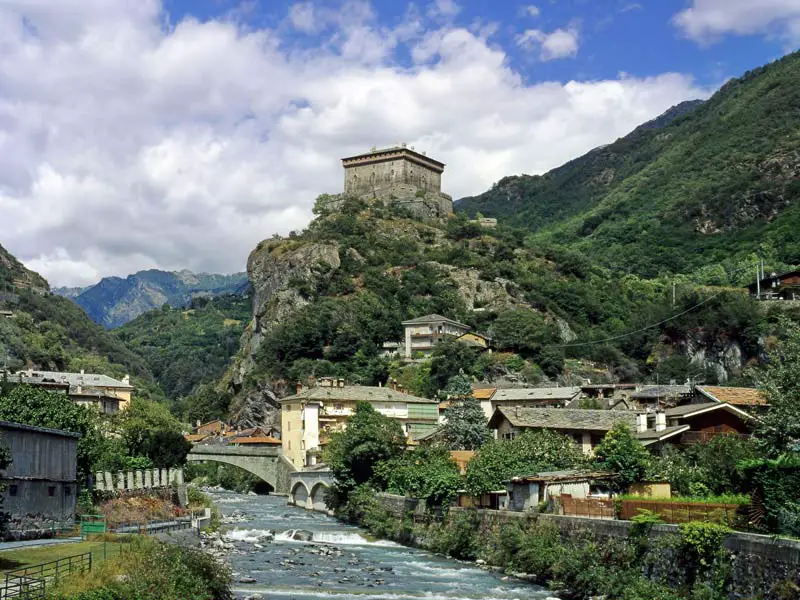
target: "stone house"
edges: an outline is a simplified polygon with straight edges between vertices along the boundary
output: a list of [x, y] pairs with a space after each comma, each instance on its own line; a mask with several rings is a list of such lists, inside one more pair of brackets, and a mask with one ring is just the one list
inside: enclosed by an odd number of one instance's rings
[[105, 375], [86, 373], [83, 370], [79, 373], [27, 370], [8, 375], [9, 384], [20, 383], [67, 394], [73, 402], [83, 406], [91, 406], [104, 413], [111, 414], [127, 409], [131, 400], [133, 389], [127, 374], [121, 381]]
[[281, 441], [284, 454], [298, 468], [317, 464], [323, 447], [327, 442], [329, 433], [344, 429], [354, 412], [358, 402], [368, 402], [380, 413], [400, 422], [406, 436], [412, 442], [436, 429], [438, 424], [438, 401], [434, 399], [420, 398], [389, 387], [346, 385], [343, 379], [320, 379], [316, 387], [300, 389], [294, 395], [281, 399]]
[[[581, 395], [581, 389], [577, 387], [564, 386], [560, 387], [518, 388], [497, 388], [490, 397], [480, 399], [481, 405], [488, 420], [498, 407], [516, 407], [561, 408], [566, 406]], [[474, 397], [477, 390], [472, 393]]]
[[9, 512], [11, 517], [9, 529], [15, 537], [30, 536], [30, 531], [74, 523], [76, 498], [78, 490], [77, 475], [77, 445], [80, 434], [10, 422], [0, 421], [0, 441], [10, 451], [12, 464], [0, 474], [0, 482], [4, 486], [2, 511]]

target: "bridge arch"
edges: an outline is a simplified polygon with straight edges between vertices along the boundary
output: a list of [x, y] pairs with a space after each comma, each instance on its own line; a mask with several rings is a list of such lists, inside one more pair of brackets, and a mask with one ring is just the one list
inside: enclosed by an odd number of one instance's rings
[[327, 511], [327, 506], [325, 500], [325, 495], [329, 487], [327, 483], [323, 482], [318, 482], [312, 487], [310, 495], [311, 504], [311, 508], [316, 511]]
[[187, 462], [213, 462], [235, 466], [249, 472], [268, 484], [275, 491], [280, 493], [288, 491], [291, 474], [294, 470], [293, 465], [284, 457], [280, 448], [254, 448], [202, 445], [196, 445], [187, 456]]
[[297, 481], [291, 490], [290, 495], [291, 503], [297, 506], [305, 508], [307, 506], [310, 495], [307, 487], [303, 481]]

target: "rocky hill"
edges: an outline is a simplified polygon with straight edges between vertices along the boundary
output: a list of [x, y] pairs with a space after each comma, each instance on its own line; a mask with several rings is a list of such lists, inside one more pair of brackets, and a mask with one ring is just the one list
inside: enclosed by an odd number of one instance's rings
[[92, 320], [108, 328], [118, 327], [155, 308], [161, 308], [165, 303], [171, 306], [182, 307], [188, 305], [193, 298], [217, 296], [227, 294], [241, 294], [246, 290], [247, 282], [245, 273], [229, 275], [208, 274], [204, 273], [196, 274], [186, 270], [174, 272], [155, 270], [147, 270], [135, 273], [125, 278], [115, 277], [104, 278], [95, 285], [85, 288], [55, 288], [55, 293], [71, 299], [85, 311]]
[[800, 152], [798, 148], [800, 123], [800, 53], [794, 53], [727, 83], [707, 102], [681, 105], [629, 135], [543, 175], [506, 177], [484, 194], [459, 201], [456, 209], [473, 215], [478, 212], [534, 233], [534, 242], [564, 245], [582, 252], [618, 272], [632, 272], [649, 278], [665, 272], [689, 273], [716, 263], [730, 269], [757, 250], [777, 270], [800, 262]]
[[[393, 378], [416, 394], [432, 395], [461, 371], [479, 380], [516, 384], [616, 380], [683, 379], [701, 374], [709, 380], [728, 380], [739, 376], [746, 362], [758, 358], [763, 317], [742, 290], [711, 289], [687, 284], [678, 290], [673, 306], [671, 280], [618, 277], [583, 254], [556, 246], [529, 245], [522, 231], [507, 228], [485, 229], [463, 217], [419, 220], [379, 202], [368, 205], [356, 198], [344, 198], [336, 211], [321, 214], [302, 234], [262, 241], [248, 257], [248, 276], [253, 292], [253, 314], [242, 338], [242, 347], [217, 389], [233, 396], [232, 414], [249, 422], [274, 418], [275, 399], [293, 390], [296, 383], [322, 376], [338, 376], [353, 383], [378, 384]], [[383, 342], [401, 339], [403, 320], [431, 313], [445, 314], [495, 338], [496, 352], [483, 354], [459, 344], [444, 344], [430, 361], [406, 363], [382, 355]], [[640, 328], [702, 301], [703, 307], [674, 322], [608, 343], [568, 346], [576, 342], [598, 340]]]

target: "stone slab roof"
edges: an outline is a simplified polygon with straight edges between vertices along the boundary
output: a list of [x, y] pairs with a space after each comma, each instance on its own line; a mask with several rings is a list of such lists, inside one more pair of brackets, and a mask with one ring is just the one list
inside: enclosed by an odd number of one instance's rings
[[515, 483], [532, 481], [553, 482], [576, 481], [582, 481], [602, 479], [607, 480], [614, 479], [615, 475], [611, 473], [604, 471], [566, 470], [561, 470], [557, 471], [552, 471], [542, 472], [524, 476], [515, 477], [510, 480]]
[[696, 386], [696, 389], [704, 396], [710, 399], [718, 402], [722, 402], [737, 406], [767, 406], [767, 400], [762, 391], [754, 388], [732, 387], [704, 386]]
[[649, 429], [643, 432], [636, 433], [636, 436], [643, 445], [648, 445], [665, 440], [689, 430], [691, 425], [680, 425], [678, 426], [672, 426], [660, 431]]
[[9, 376], [9, 381], [15, 381], [19, 380], [23, 383], [56, 383], [67, 384], [73, 387], [81, 386], [86, 387], [111, 387], [128, 389], [132, 389], [132, 385], [105, 375], [47, 371], [32, 371], [21, 371]]
[[467, 325], [444, 316], [436, 314], [430, 314], [401, 322], [404, 325], [416, 325], [446, 322], [459, 327], [467, 329], [471, 328]]
[[496, 428], [503, 418], [507, 419], [513, 427], [564, 430], [576, 430], [606, 432], [613, 428], [614, 424], [621, 422], [626, 424], [635, 430], [637, 412], [631, 411], [594, 410], [553, 408], [507, 407], [498, 407], [489, 422], [489, 428]]
[[648, 399], [655, 399], [673, 396], [691, 394], [691, 387], [688, 385], [649, 385], [642, 388], [642, 389], [631, 394], [631, 398], [639, 400]]
[[307, 400], [328, 401], [355, 401], [408, 403], [431, 404], [438, 405], [438, 400], [417, 397], [385, 387], [367, 386], [345, 386], [343, 387], [317, 387], [305, 389], [297, 394], [283, 398], [278, 402], [283, 403]]
[[571, 400], [581, 392], [581, 387], [545, 387], [541, 388], [518, 388], [498, 389], [492, 398], [492, 402], [515, 401], [529, 400], [538, 401], [554, 400], [557, 401], [567, 401]]

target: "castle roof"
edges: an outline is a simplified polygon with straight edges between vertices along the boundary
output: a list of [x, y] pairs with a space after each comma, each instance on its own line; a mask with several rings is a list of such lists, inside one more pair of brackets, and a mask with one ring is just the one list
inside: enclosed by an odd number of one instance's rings
[[352, 166], [383, 162], [400, 158], [406, 158], [424, 166], [436, 170], [440, 172], [444, 170], [445, 164], [405, 146], [395, 146], [393, 147], [373, 150], [369, 152], [357, 155], [342, 158], [342, 163], [345, 168]]

